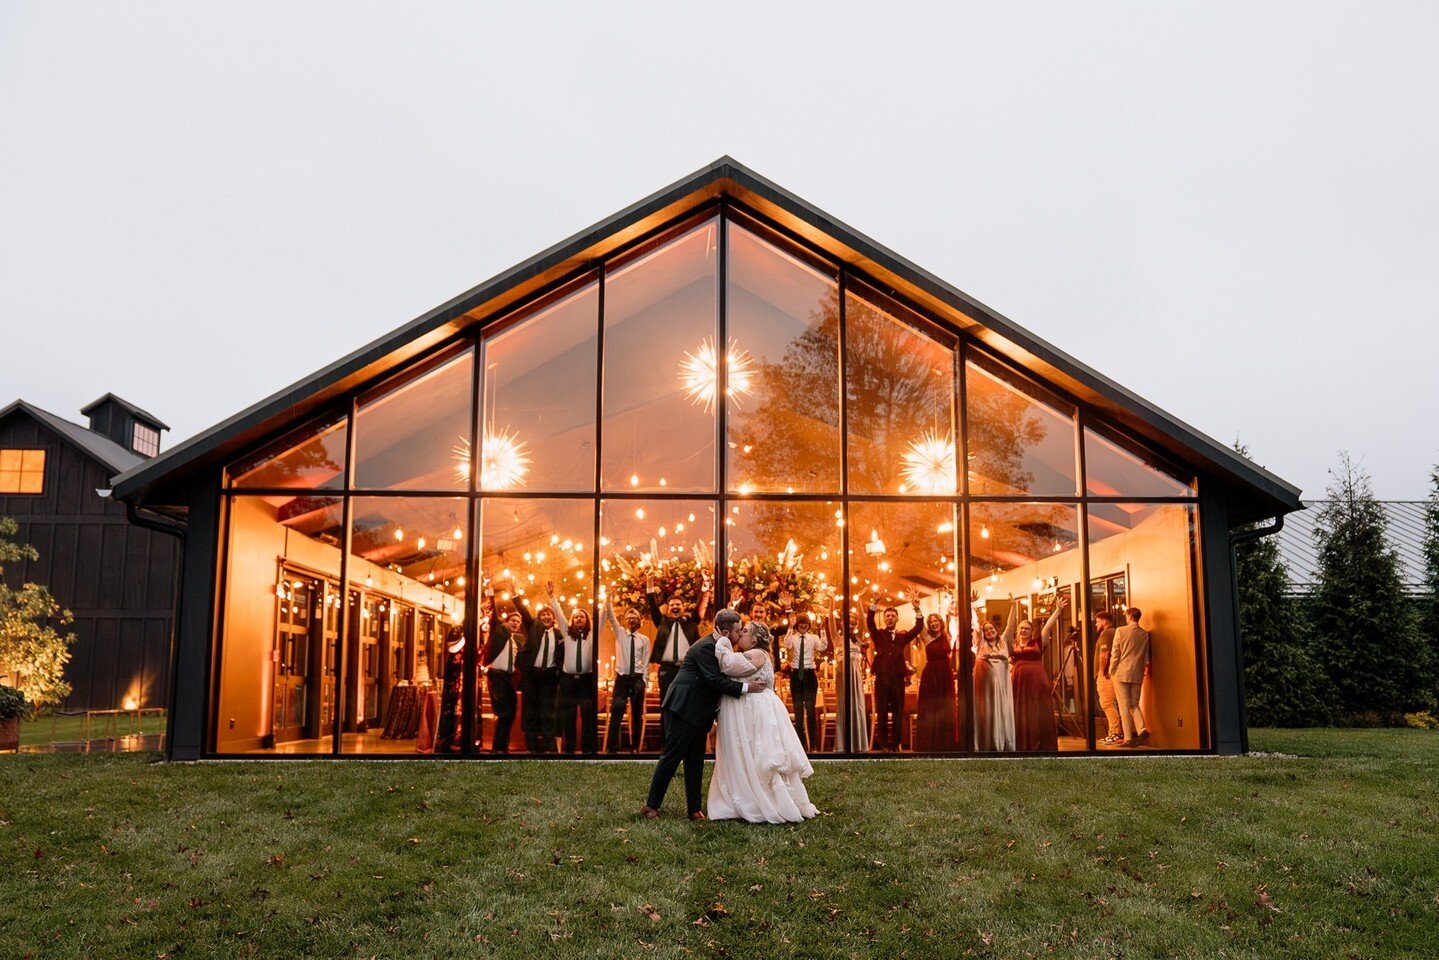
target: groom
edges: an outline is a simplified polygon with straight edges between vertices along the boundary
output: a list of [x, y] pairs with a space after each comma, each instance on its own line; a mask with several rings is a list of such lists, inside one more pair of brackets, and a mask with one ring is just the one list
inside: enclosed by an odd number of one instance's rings
[[714, 722], [721, 694], [736, 697], [764, 689], [763, 681], [743, 683], [724, 676], [720, 669], [715, 649], [716, 641], [722, 637], [736, 643], [741, 633], [741, 617], [735, 610], [726, 608], [716, 615], [714, 634], [691, 646], [663, 701], [665, 739], [664, 748], [653, 775], [646, 804], [640, 808], [642, 815], [651, 819], [657, 818], [666, 793], [676, 771], [683, 761], [687, 810], [690, 820], [705, 820], [701, 808], [701, 790], [706, 740]]

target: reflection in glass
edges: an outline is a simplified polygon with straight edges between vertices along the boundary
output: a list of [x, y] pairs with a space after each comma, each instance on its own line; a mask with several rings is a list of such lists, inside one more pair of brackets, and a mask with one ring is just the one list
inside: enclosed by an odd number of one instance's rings
[[1077, 585], [1083, 581], [1076, 506], [1038, 503], [977, 503], [971, 506], [968, 545], [973, 612], [975, 746], [980, 750], [1079, 750], [1087, 748], [1082, 656], [1078, 626]]
[[915, 322], [904, 322], [896, 309], [885, 308], [851, 292], [846, 298], [846, 359], [850, 492], [953, 495], [957, 489], [953, 419], [954, 373], [952, 347], [922, 333]]
[[502, 325], [498, 332], [488, 334], [484, 343], [483, 456], [480, 483], [484, 490], [573, 491], [594, 489], [595, 423], [599, 299], [597, 283], [591, 283], [553, 303]]
[[1077, 493], [1076, 432], [1073, 409], [1056, 398], [1042, 398], [1036, 389], [994, 361], [978, 353], [971, 353], [966, 375], [969, 485], [973, 495], [1012, 495], [1073, 496]]
[[228, 537], [217, 706], [214, 749], [219, 753], [270, 752], [325, 753], [331, 750], [336, 691], [342, 526], [342, 501], [336, 498], [238, 496], [228, 502]]
[[341, 415], [306, 425], [286, 434], [232, 465], [227, 472], [231, 486], [248, 488], [339, 489], [344, 485], [344, 468], [348, 433], [345, 416]]
[[[468, 637], [464, 634], [467, 548], [466, 502], [461, 498], [357, 497], [353, 500], [344, 673], [343, 752], [364, 753], [423, 752], [458, 752], [465, 685], [460, 667]], [[436, 717], [431, 743], [423, 743], [421, 724], [427, 709]]]
[[[589, 627], [597, 613], [593, 593], [593, 500], [537, 499], [487, 499], [481, 502], [481, 568], [488, 585], [483, 618], [490, 632], [480, 662], [485, 671], [489, 715], [484, 720], [492, 731], [488, 748], [499, 754], [521, 749], [536, 753], [555, 752], [565, 745], [560, 724], [562, 674], [572, 626], [581, 659], [579, 672], [594, 673], [594, 632]], [[594, 702], [585, 698], [585, 730], [593, 730]]]
[[[717, 255], [718, 219], [712, 219], [605, 277], [602, 486], [607, 490], [710, 492], [716, 487], [715, 406], [717, 387]], [[746, 389], [730, 369], [731, 390]]]
[[[960, 731], [970, 684], [958, 685], [957, 677], [968, 677], [968, 613], [956, 600], [955, 585], [957, 575], [955, 511], [951, 504], [918, 502], [854, 503], [850, 507], [850, 573], [857, 602], [852, 611], [863, 614], [867, 625], [865, 641], [897, 649], [873, 660], [876, 686], [889, 684], [888, 701], [899, 716], [898, 733], [878, 702], [876, 706], [876, 745], [885, 741], [877, 734], [880, 726], [906, 748], [923, 752], [946, 752], [961, 749]], [[894, 610], [894, 627], [887, 626], [888, 610]], [[868, 629], [871, 608], [874, 612], [873, 629]]]
[[1145, 458], [1087, 426], [1084, 432], [1086, 488], [1088, 495], [1108, 497], [1123, 496], [1148, 497], [1185, 497], [1194, 495], [1194, 478], [1180, 479], [1151, 458]]
[[[1139, 610], [1138, 624], [1127, 622], [1123, 608], [1115, 610], [1109, 654], [1121, 742], [1138, 740], [1138, 746], [1165, 749], [1197, 749], [1205, 746], [1198, 668], [1198, 619], [1195, 607], [1196, 562], [1196, 513], [1191, 504], [1103, 504], [1089, 505], [1089, 559], [1092, 583], [1120, 593], [1129, 610]], [[1125, 711], [1126, 703], [1137, 704], [1137, 710]], [[1102, 648], [1105, 638], [1096, 636]]]
[[472, 350], [466, 349], [456, 354], [446, 354], [419, 364], [360, 398], [356, 416], [354, 487], [364, 489], [423, 490], [464, 490], [468, 488], [467, 463], [456, 461], [456, 448], [466, 446], [471, 428]]
[[837, 282], [742, 227], [728, 226], [727, 335], [752, 365], [754, 374], [727, 398], [727, 482], [732, 491], [793, 493], [837, 492], [840, 484], [840, 430]]
[[[845, 719], [838, 696], [836, 665], [843, 661], [844, 647], [838, 607], [842, 572], [843, 511], [838, 500], [826, 502], [748, 501], [728, 503], [724, 521], [727, 541], [726, 576], [728, 605], [740, 610], [747, 618], [763, 620], [777, 636], [777, 654], [782, 672], [776, 692], [789, 703], [799, 732], [810, 753], [836, 750], [835, 727]], [[796, 674], [800, 664], [796, 625], [801, 616], [809, 620], [805, 653], [809, 660], [804, 673]]]

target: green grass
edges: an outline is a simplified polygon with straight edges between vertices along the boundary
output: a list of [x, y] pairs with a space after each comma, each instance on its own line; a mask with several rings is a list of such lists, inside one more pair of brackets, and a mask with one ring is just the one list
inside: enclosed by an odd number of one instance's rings
[[178, 765], [139, 756], [20, 755], [0, 759], [0, 957], [549, 957], [568, 956], [1025, 957], [1433, 957], [1439, 946], [1439, 832], [1436, 828], [1439, 734], [1414, 730], [1255, 732], [1253, 747], [1298, 758], [1134, 758], [1094, 760], [879, 761], [820, 764], [810, 785], [824, 816], [794, 827], [688, 823], [674, 816], [679, 783], [660, 822], [635, 818], [651, 768], [646, 764], [279, 762]]
[[[22, 746], [41, 745], [60, 742], [72, 742], [86, 739], [86, 719], [83, 715], [77, 716], [46, 715], [32, 720], [22, 720], [20, 727], [20, 742]], [[120, 737], [134, 733], [153, 734], [164, 733], [166, 722], [164, 716], [147, 714], [136, 721], [127, 715], [110, 718], [95, 717], [89, 724], [89, 736], [93, 738]]]

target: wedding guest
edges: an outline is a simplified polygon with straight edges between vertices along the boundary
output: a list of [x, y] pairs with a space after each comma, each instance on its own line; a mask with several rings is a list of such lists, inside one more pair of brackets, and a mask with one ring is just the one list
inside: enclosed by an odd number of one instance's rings
[[919, 605], [913, 601], [915, 623], [906, 631], [897, 630], [898, 610], [890, 606], [883, 611], [884, 627], [878, 627], [876, 615], [880, 609], [872, 603], [868, 608], [867, 626], [874, 652], [871, 666], [875, 679], [874, 695], [875, 699], [876, 725], [874, 750], [894, 753], [900, 749], [903, 733], [904, 698], [910, 672], [906, 656], [908, 647], [919, 635], [923, 627]]
[[[550, 601], [554, 614], [560, 625], [562, 636], [559, 655], [558, 720], [562, 750], [567, 753], [579, 752], [595, 753], [598, 738], [597, 695], [595, 672], [595, 638], [588, 610], [576, 608], [568, 619], [557, 600], [551, 594]], [[577, 724], [580, 733], [576, 739]]]
[[517, 600], [516, 608], [521, 616], [525, 638], [520, 649], [521, 726], [524, 733], [527, 750], [533, 753], [552, 753], [556, 748], [557, 698], [559, 679], [559, 648], [562, 635], [553, 610], [549, 605], [541, 606], [536, 616], [531, 614], [522, 600]]
[[1010, 677], [1010, 657], [1018, 616], [1018, 605], [1013, 603], [1012, 597], [1008, 623], [1002, 633], [993, 621], [987, 619], [981, 626], [976, 615], [973, 628], [975, 719], [975, 750], [980, 751], [1013, 751], [1015, 744], [1015, 731], [1012, 688]]
[[502, 619], [498, 607], [493, 601], [493, 589], [486, 588], [486, 596], [490, 598], [491, 622], [482, 662], [487, 669], [486, 674], [491, 706], [497, 719], [490, 750], [496, 754], [508, 754], [512, 728], [517, 706], [517, 675], [523, 636], [523, 621], [517, 611], [512, 611]]
[[706, 614], [711, 594], [707, 587], [703, 587], [693, 613], [686, 614], [684, 600], [677, 592], [671, 595], [662, 610], [658, 600], [658, 588], [652, 577], [647, 585], [646, 596], [652, 620], [656, 629], [655, 641], [650, 655], [652, 663], [658, 664], [659, 697], [662, 704], [672, 682], [678, 674], [690, 646], [700, 638], [700, 625]]
[[630, 717], [628, 749], [638, 753], [643, 741], [647, 666], [650, 658], [651, 642], [649, 636], [640, 632], [642, 619], [639, 611], [633, 608], [626, 609], [623, 625], [615, 613], [612, 600], [606, 601], [604, 609], [612, 632], [616, 640], [615, 675], [610, 704], [606, 740], [606, 752], [615, 753], [622, 749], [623, 733], [623, 719], [628, 705]]
[[809, 613], [801, 612], [794, 619], [794, 628], [785, 635], [783, 642], [789, 676], [794, 725], [802, 746], [807, 751], [820, 749], [821, 739], [820, 717], [816, 706], [819, 685], [818, 656], [829, 648], [828, 639], [812, 631], [812, 621]]
[[916, 751], [927, 752], [953, 751], [957, 744], [957, 713], [955, 673], [951, 663], [950, 638], [943, 618], [938, 614], [930, 614], [925, 620], [924, 649], [926, 660], [920, 675], [918, 695], [918, 716], [916, 726], [914, 747]]
[[1011, 677], [1015, 734], [1015, 749], [1021, 751], [1058, 751], [1058, 734], [1053, 705], [1053, 686], [1043, 661], [1044, 649], [1056, 634], [1059, 618], [1068, 605], [1068, 598], [1061, 596], [1053, 612], [1040, 631], [1033, 620], [1025, 620], [1018, 625], [1017, 642], [1011, 654]]
[[[851, 616], [850, 631], [854, 641], [848, 645], [843, 667], [837, 672], [836, 737], [836, 749], [842, 752], [866, 753], [870, 749], [869, 723], [864, 680], [868, 643], [861, 643], [861, 624], [857, 613]], [[836, 612], [831, 609], [831, 616], [825, 619], [824, 628], [832, 648], [838, 650], [845, 646]]]
[[460, 626], [453, 626], [446, 632], [444, 640], [444, 666], [441, 702], [434, 746], [434, 753], [459, 752], [461, 740], [461, 722], [460, 703], [463, 698], [464, 681], [463, 670], [463, 651], [467, 641]]
[[1113, 624], [1113, 614], [1108, 611], [1098, 611], [1094, 617], [1097, 637], [1095, 652], [1096, 691], [1099, 704], [1106, 720], [1106, 735], [1100, 742], [1106, 744], [1119, 744], [1123, 739], [1121, 719], [1118, 709], [1114, 682], [1109, 675], [1115, 631]]
[[1142, 613], [1138, 607], [1130, 607], [1126, 612], [1127, 624], [1116, 630], [1113, 642], [1109, 672], [1110, 678], [1114, 681], [1116, 698], [1124, 737], [1122, 746], [1135, 747], [1147, 742], [1150, 736], [1140, 704], [1143, 680], [1150, 674], [1151, 636], [1140, 624]]

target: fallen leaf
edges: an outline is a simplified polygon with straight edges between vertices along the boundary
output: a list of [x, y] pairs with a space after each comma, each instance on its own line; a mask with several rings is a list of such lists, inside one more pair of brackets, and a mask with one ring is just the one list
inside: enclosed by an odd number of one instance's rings
[[653, 922], [660, 922], [661, 916], [652, 904], [645, 904], [638, 908], [638, 912], [647, 917]]

